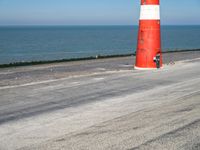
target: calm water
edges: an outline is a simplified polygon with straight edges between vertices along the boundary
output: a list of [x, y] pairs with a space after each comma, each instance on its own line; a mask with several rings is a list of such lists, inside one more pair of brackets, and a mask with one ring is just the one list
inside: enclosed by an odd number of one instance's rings
[[[25, 61], [48, 60], [52, 60], [68, 58], [76, 58], [92, 56], [100, 55], [123, 54], [131, 53], [135, 52], [136, 47], [137, 35], [137, 26], [66, 26], [42, 27], [36, 26], [28, 27], [24, 27], [0, 27], [0, 64], [15, 62]], [[179, 49], [195, 49], [200, 48], [200, 26], [162, 26], [162, 43], [163, 51]]]

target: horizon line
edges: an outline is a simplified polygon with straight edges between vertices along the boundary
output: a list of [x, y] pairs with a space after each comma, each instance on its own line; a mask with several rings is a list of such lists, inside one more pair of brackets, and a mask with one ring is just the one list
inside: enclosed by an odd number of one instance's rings
[[[7, 26], [140, 26], [137, 24], [104, 24], [106, 25], [102, 24], [87, 24], [89, 25], [85, 24], [83, 24], [77, 25], [78, 24], [70, 25], [65, 24], [67, 25], [61, 24], [9, 24], [3, 25], [3, 24], [1, 25], [0, 23], [0, 27]], [[161, 26], [200, 26], [200, 24], [161, 24]]]

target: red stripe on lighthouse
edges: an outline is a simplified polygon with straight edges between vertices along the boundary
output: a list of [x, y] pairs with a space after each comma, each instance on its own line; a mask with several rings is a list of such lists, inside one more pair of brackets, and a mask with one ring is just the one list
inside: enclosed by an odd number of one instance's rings
[[141, 0], [141, 9], [139, 26], [138, 37], [138, 41], [136, 55], [136, 59], [135, 68], [138, 69], [151, 69], [158, 68], [162, 67], [162, 62], [161, 43], [160, 23], [160, 13], [159, 0]]
[[141, 0], [141, 5], [159, 5], [159, 0]]

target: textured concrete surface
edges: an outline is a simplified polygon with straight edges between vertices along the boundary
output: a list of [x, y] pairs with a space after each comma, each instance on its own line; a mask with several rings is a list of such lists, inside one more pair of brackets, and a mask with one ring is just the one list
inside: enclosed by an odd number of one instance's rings
[[[134, 59], [130, 57], [90, 61], [66, 63], [28, 67], [0, 69], [0, 150], [27, 149], [37, 149], [45, 150], [54, 149], [58, 150], [63, 149], [71, 149], [75, 150], [84, 149], [142, 149], [158, 149], [171, 149], [196, 150], [200, 149], [200, 62], [200, 52], [166, 54], [164, 55], [166, 66], [160, 70], [144, 71], [132, 70], [132, 64]], [[66, 70], [71, 68], [71, 72]]]

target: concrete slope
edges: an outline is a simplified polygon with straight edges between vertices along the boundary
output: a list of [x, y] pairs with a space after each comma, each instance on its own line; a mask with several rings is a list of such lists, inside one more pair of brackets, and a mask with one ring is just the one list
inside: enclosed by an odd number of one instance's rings
[[60, 78], [51, 80], [37, 81], [28, 83], [9, 85], [0, 87], [0, 149], [42, 149], [105, 149], [200, 149], [200, 114], [200, 69], [197, 68], [200, 66], [200, 59], [189, 60], [176, 62], [175, 64], [165, 65], [164, 69], [148, 71], [139, 71], [127, 69], [97, 72], [94, 71], [89, 74], [77, 75], [72, 77]]

